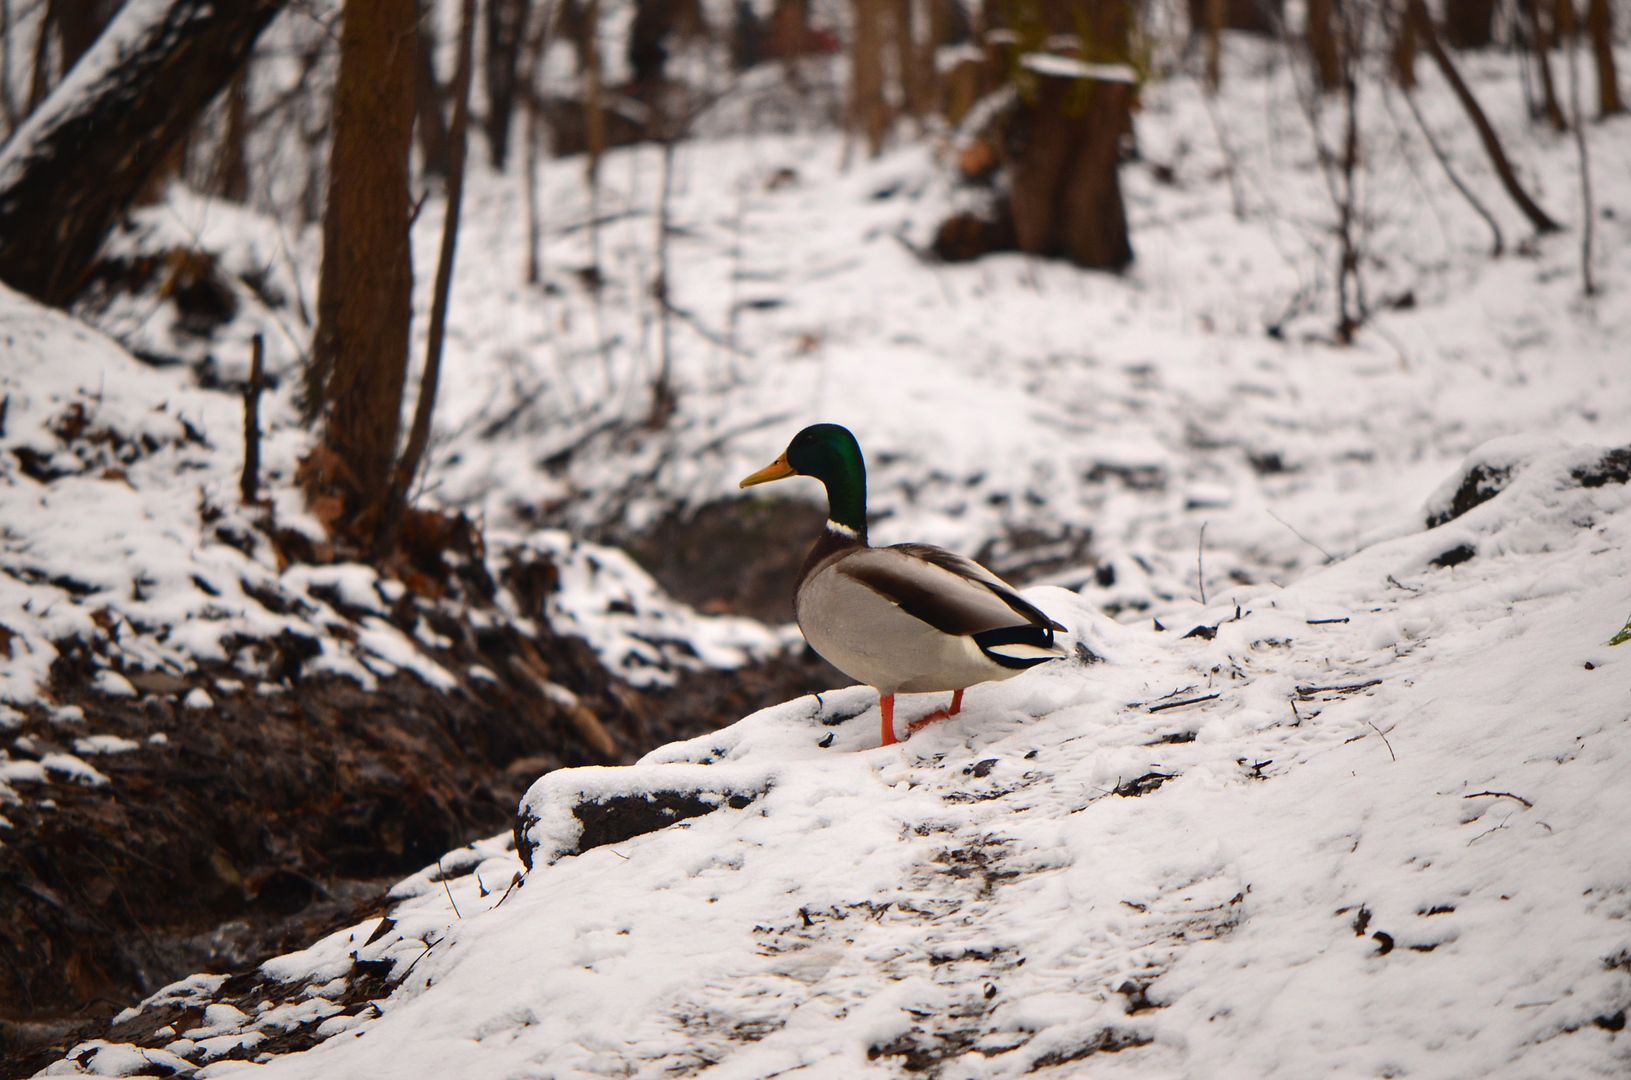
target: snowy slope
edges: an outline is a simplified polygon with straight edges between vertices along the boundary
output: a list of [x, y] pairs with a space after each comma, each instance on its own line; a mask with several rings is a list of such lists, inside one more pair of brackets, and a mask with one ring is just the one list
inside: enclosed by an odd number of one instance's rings
[[[272, 1060], [254, 1076], [895, 1075], [907, 1069], [974, 1078], [1089, 1070], [1093, 1076], [1623, 1076], [1631, 1063], [1623, 1022], [1631, 999], [1631, 787], [1631, 654], [1602, 645], [1631, 603], [1631, 487], [1593, 480], [1602, 452], [1556, 446], [1517, 456], [1507, 490], [1443, 526], [1382, 542], [1287, 587], [1239, 588], [1200, 608], [1165, 611], [1168, 626], [1216, 625], [1213, 639], [1109, 622], [1063, 589], [1029, 591], [1093, 653], [971, 692], [963, 716], [881, 749], [875, 698], [861, 687], [770, 708], [714, 735], [658, 749], [634, 767], [559, 771], [539, 781], [525, 801], [535, 868], [506, 892], [519, 863], [498, 840], [399, 886], [393, 926], [360, 925], [267, 966], [288, 997], [259, 1017], [216, 1006], [181, 1027], [154, 1060], [205, 1062], [306, 1023], [332, 1037], [313, 1050]], [[706, 787], [747, 797], [668, 829], [575, 854], [574, 807], [616, 795]], [[394, 991], [349, 1016], [336, 1004], [357, 960], [387, 962]], [[90, 1043], [51, 1072], [115, 1069], [133, 1050]], [[175, 987], [147, 1006], [207, 1004], [220, 979]], [[1478, 554], [1448, 568], [1433, 561], [1465, 544]]]
[[[651, 295], [658, 159], [648, 148], [609, 155], [599, 204], [606, 284], [595, 299], [584, 286], [592, 211], [577, 160], [543, 170], [545, 287], [525, 287], [515, 178], [472, 177], [430, 487], [433, 500], [484, 515], [493, 544], [552, 551], [569, 586], [553, 610], [627, 673], [681, 662], [684, 641], [724, 666], [788, 642], [787, 633], [673, 609], [626, 559], [535, 526], [622, 532], [726, 496], [807, 420], [845, 421], [867, 446], [878, 542], [918, 539], [1005, 555], [1015, 535], [1058, 541], [1081, 558], [1031, 593], [1094, 654], [970, 694], [965, 716], [884, 751], [872, 696], [856, 688], [790, 702], [624, 770], [552, 773], [527, 801], [535, 868], [507, 892], [521, 866], [505, 837], [469, 846], [399, 886], [392, 919], [346, 930], [240, 980], [202, 975], [163, 992], [51, 1071], [248, 1070], [237, 1058], [270, 1055], [272, 1075], [890, 1075], [1005, 1076], [1046, 1069], [1146, 1076], [1623, 1076], [1631, 989], [1631, 851], [1626, 844], [1631, 658], [1602, 644], [1631, 611], [1626, 485], [1572, 477], [1631, 439], [1631, 304], [1631, 140], [1626, 119], [1593, 126], [1602, 299], [1580, 298], [1575, 235], [1524, 238], [1441, 87], [1421, 92], [1428, 120], [1503, 220], [1511, 253], [1499, 261], [1392, 102], [1368, 112], [1365, 177], [1375, 317], [1352, 349], [1329, 342], [1329, 208], [1285, 74], [1242, 49], [1218, 107], [1224, 138], [1188, 79], [1150, 85], [1138, 121], [1143, 159], [1125, 170], [1138, 262], [1120, 279], [1009, 256], [956, 267], [925, 266], [912, 251], [960, 196], [921, 145], [846, 168], [836, 134], [759, 134], [686, 143], [679, 151], [672, 239], [676, 415], [655, 431], [642, 422], [660, 335]], [[271, 551], [223, 549], [203, 526], [206, 506], [231, 512], [237, 403], [153, 373], [59, 317], [0, 296], [21, 365], [0, 370], [11, 413], [0, 463], [0, 623], [19, 638], [0, 697], [36, 704], [58, 635], [92, 632], [99, 609], [129, 624], [114, 666], [173, 668], [205, 661], [230, 627], [268, 624], [254, 596], [267, 583], [298, 598], [292, 621], [325, 641], [325, 660], [365, 681], [375, 665], [426, 664], [422, 647], [389, 626], [353, 647], [324, 636], [332, 597], [386, 601], [367, 571], [282, 569]], [[1573, 143], [1527, 127], [1513, 65], [1492, 57], [1468, 69], [1528, 182], [1557, 217], [1576, 215]], [[723, 809], [574, 856], [581, 798], [668, 792]], [[153, 230], [241, 243], [264, 226], [177, 195]], [[1459, 461], [1478, 447], [1476, 462], [1517, 474], [1506, 493], [1433, 530], [1422, 527], [1460, 488]], [[21, 793], [49, 779], [96, 782], [85, 761], [0, 760]], [[163, 314], [129, 303], [97, 316], [143, 348], [172, 334]], [[288, 472], [304, 443], [275, 395], [268, 470]], [[61, 439], [50, 426], [77, 401], [120, 440]], [[312, 247], [271, 232], [257, 250], [311, 280]], [[442, 211], [432, 198], [415, 233], [418, 266], [431, 265]], [[47, 488], [22, 473], [25, 445], [67, 471]], [[143, 433], [156, 441], [130, 461], [102, 456]], [[304, 521], [286, 488], [279, 519]]]

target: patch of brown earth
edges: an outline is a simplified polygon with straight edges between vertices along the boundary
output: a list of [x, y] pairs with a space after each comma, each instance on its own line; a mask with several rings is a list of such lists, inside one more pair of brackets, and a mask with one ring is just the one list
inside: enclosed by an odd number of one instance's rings
[[[84, 722], [67, 724], [35, 709], [18, 735], [28, 754], [75, 753], [74, 740], [90, 733], [119, 735], [140, 745], [124, 753], [81, 756], [110, 780], [100, 787], [71, 782], [65, 775], [24, 790], [26, 804], [5, 808], [10, 822], [0, 854], [0, 1060], [23, 1076], [63, 1055], [76, 1041], [103, 1034], [112, 1013], [177, 978], [197, 972], [240, 972], [380, 909], [388, 886], [463, 843], [510, 828], [520, 796], [538, 775], [558, 767], [629, 762], [654, 745], [717, 728], [755, 709], [834, 684], [813, 655], [788, 655], [736, 672], [689, 673], [661, 692], [644, 693], [610, 678], [584, 641], [551, 633], [529, 636], [494, 618], [462, 619], [451, 606], [408, 600], [392, 616], [402, 626], [422, 617], [447, 648], [427, 651], [461, 681], [446, 691], [399, 673], [368, 689], [346, 678], [308, 671], [318, 643], [294, 634], [246, 646], [241, 668], [173, 674], [126, 672], [142, 692], [135, 698], [109, 698], [94, 689], [99, 642], [64, 642], [50, 690], [57, 704], [82, 708]], [[507, 569], [506, 584], [521, 604], [553, 587], [551, 567]], [[196, 687], [211, 695], [210, 708], [187, 708], [182, 701]], [[544, 682], [571, 692], [545, 694]]]

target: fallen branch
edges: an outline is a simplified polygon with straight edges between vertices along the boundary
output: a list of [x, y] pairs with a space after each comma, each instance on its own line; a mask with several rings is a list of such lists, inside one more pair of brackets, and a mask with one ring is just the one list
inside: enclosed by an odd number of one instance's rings
[[1533, 809], [1533, 803], [1525, 798], [1509, 792], [1501, 791], [1486, 790], [1463, 796], [1463, 799], [1471, 799], [1481, 797], [1489, 797], [1508, 798], [1519, 802], [1527, 809]]
[[1379, 678], [1356, 684], [1308, 686], [1298, 686], [1294, 688], [1298, 695], [1305, 698], [1322, 693], [1352, 693], [1381, 684], [1383, 680]]
[[1208, 695], [1150, 706], [1146, 709], [1150, 713], [1155, 713], [1217, 699], [1222, 695], [1219, 693], [1213, 693]]

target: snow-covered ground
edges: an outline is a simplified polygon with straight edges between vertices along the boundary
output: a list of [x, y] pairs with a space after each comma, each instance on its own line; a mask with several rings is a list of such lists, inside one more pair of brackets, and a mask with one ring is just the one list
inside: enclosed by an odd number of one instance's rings
[[[1448, 96], [1424, 74], [1423, 108], [1462, 171], [1501, 216], [1511, 254], [1491, 262], [1482, 225], [1442, 179], [1397, 99], [1369, 98], [1365, 196], [1373, 319], [1351, 349], [1331, 344], [1329, 205], [1286, 75], [1239, 51], [1214, 120], [1189, 79], [1153, 83], [1137, 121], [1143, 161], [1124, 173], [1139, 262], [1121, 279], [1011, 256], [942, 268], [913, 253], [958, 195], [922, 145], [842, 169], [842, 139], [821, 133], [707, 139], [679, 149], [670, 255], [676, 414], [657, 430], [642, 424], [662, 336], [651, 297], [659, 158], [648, 149], [609, 156], [599, 206], [606, 281], [596, 304], [580, 280], [591, 242], [580, 162], [544, 170], [546, 288], [523, 286], [522, 201], [514, 178], [474, 177], [467, 204], [431, 497], [483, 515], [493, 544], [572, 544], [536, 524], [615, 532], [721, 499], [810, 420], [846, 422], [868, 450], [877, 542], [913, 539], [1002, 554], [1015, 536], [1092, 544], [1031, 594], [1088, 652], [969, 696], [964, 715], [883, 750], [874, 698], [859, 687], [793, 701], [622, 770], [554, 772], [525, 802], [530, 872], [503, 837], [473, 845], [398, 887], [393, 913], [266, 965], [260, 977], [283, 988], [254, 1007], [204, 975], [161, 992], [140, 1014], [178, 1017], [141, 1047], [92, 1041], [49, 1071], [133, 1074], [160, 1066], [281, 1076], [886, 1075], [1006, 1076], [1051, 1069], [1111, 1076], [1619, 1076], [1631, 1069], [1624, 1014], [1631, 1003], [1630, 656], [1604, 644], [1631, 612], [1631, 492], [1603, 454], [1631, 442], [1631, 125], [1592, 126], [1600, 299], [1581, 299], [1576, 232], [1526, 242]], [[202, 541], [203, 496], [235, 484], [235, 402], [144, 371], [120, 394], [121, 430], [156, 430], [144, 460], [84, 462], [44, 492], [5, 456], [7, 511], [0, 619], [26, 646], [5, 668], [7, 694], [37, 692], [55, 624], [108, 610], [196, 643], [206, 602], [248, 619], [238, 586], [197, 569], [222, 559], [239, 580], [276, 579], [319, 611], [336, 589], [378, 589], [364, 576], [311, 592], [300, 571]], [[1578, 219], [1573, 141], [1529, 128], [1510, 61], [1470, 59], [1468, 73], [1536, 194], [1558, 218]], [[14, 411], [6, 438], [60, 453], [48, 426], [78, 392], [101, 408], [126, 360], [84, 333], [86, 368], [57, 366], [61, 329], [23, 377], [0, 371]], [[718, 811], [576, 854], [582, 801], [665, 791]], [[1505, 492], [1436, 529], [1424, 525], [1460, 482], [1466, 455], [1512, 472]], [[610, 554], [579, 565], [584, 632], [610, 653], [640, 638], [594, 638], [609, 605], [600, 567], [634, 572]], [[258, 230], [178, 196], [157, 226], [244, 243]], [[786, 640], [783, 632], [676, 613], [671, 622], [745, 655]], [[291, 469], [300, 444], [281, 391], [272, 401], [271, 468]], [[416, 235], [420, 267], [431, 265], [441, 211], [428, 204]], [[5, 321], [18, 340], [52, 317], [10, 300]], [[159, 335], [164, 314], [123, 309], [121, 333]], [[166, 664], [194, 656], [144, 628], [141, 647]], [[111, 520], [121, 484], [148, 492]], [[291, 1032], [328, 1041], [282, 1057]], [[310, 249], [274, 246], [308, 276]], [[354, 994], [363, 970], [395, 989]], [[167, 565], [162, 592], [130, 584]]]
[[[875, 697], [861, 687], [770, 708], [718, 733], [656, 750], [633, 768], [563, 770], [541, 779], [523, 804], [534, 868], [511, 890], [517, 859], [502, 839], [476, 845], [400, 886], [390, 921], [348, 929], [262, 969], [286, 994], [254, 1015], [211, 1001], [220, 978], [180, 983], [147, 1006], [202, 1008], [158, 1050], [89, 1043], [53, 1073], [204, 1063], [307, 1025], [330, 1037], [309, 1053], [203, 1070], [282, 1077], [676, 1075], [849, 1077], [931, 1068], [937, 1076], [1000, 1076], [1083, 1069], [1095, 1076], [1624, 1076], [1631, 1060], [1623, 1029], [1631, 995], [1631, 790], [1622, 781], [1631, 742], [1631, 655], [1603, 646], [1615, 613], [1631, 607], [1631, 490], [1622, 482], [1586, 488], [1571, 474], [1599, 463], [1597, 451], [1556, 448], [1521, 456], [1507, 491], [1448, 524], [1375, 545], [1288, 587], [1241, 587], [1165, 617], [1171, 626], [1216, 626], [1212, 639], [1113, 623], [1061, 588], [1029, 592], [1094, 653], [971, 692], [962, 716], [880, 749]], [[721, 809], [657, 832], [579, 852], [583, 805], [643, 793], [713, 791]], [[400, 982], [388, 998], [348, 1010], [336, 1002], [362, 964], [382, 962]], [[1449, 568], [1433, 561], [1463, 544], [1478, 554]]]

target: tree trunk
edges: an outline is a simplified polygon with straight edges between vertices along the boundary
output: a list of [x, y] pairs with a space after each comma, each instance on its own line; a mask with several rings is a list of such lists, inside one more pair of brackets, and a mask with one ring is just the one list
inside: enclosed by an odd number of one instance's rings
[[1567, 130], [1567, 122], [1558, 99], [1550, 63], [1551, 34], [1542, 17], [1540, 0], [1520, 0], [1528, 30], [1529, 45], [1538, 65], [1542, 94], [1541, 109], [1537, 116], [1543, 115], [1558, 132]]
[[1611, 0], [1588, 0], [1586, 22], [1595, 59], [1598, 85], [1599, 116], [1605, 117], [1627, 111], [1619, 90], [1615, 63]]
[[1306, 34], [1317, 86], [1323, 92], [1333, 92], [1342, 85], [1342, 59], [1335, 27], [1335, 0], [1308, 0], [1306, 12], [1307, 23]]
[[888, 22], [892, 41], [901, 107], [904, 114], [915, 119], [920, 119], [926, 111], [922, 77], [918, 65], [920, 55], [914, 30], [913, 0], [892, 0]]
[[1204, 39], [1205, 62], [1204, 82], [1208, 93], [1215, 95], [1221, 87], [1221, 35], [1226, 17], [1225, 0], [1199, 0], [1199, 5], [1202, 9], [1200, 19], [1196, 21], [1194, 11], [1195, 3], [1191, 5], [1192, 33], [1200, 34]]
[[627, 58], [630, 65], [632, 82], [640, 86], [655, 87], [666, 78], [666, 65], [669, 55], [667, 40], [674, 29], [677, 5], [671, 0], [635, 0], [635, 10], [627, 44]]
[[316, 331], [306, 387], [307, 414], [320, 413], [325, 421], [314, 481], [308, 473], [308, 491], [322, 518], [365, 546], [371, 542], [391, 480], [401, 423], [401, 406], [409, 345], [411, 282], [409, 167], [414, 111], [414, 62], [417, 15], [415, 0], [346, 0], [341, 34]]
[[84, 83], [66, 82], [50, 95], [0, 152], [0, 280], [47, 303], [61, 305], [75, 296], [108, 230], [136, 196], [151, 173], [243, 65], [262, 29], [283, 6], [285, 0], [244, 0], [228, 5], [209, 0], [170, 0], [167, 4], [131, 4], [116, 17], [116, 29], [100, 37], [83, 60], [107, 76]]
[[106, 26], [118, 5], [107, 0], [51, 0], [48, 17], [55, 22], [60, 48], [60, 69], [65, 75], [90, 48]]
[[484, 67], [487, 108], [485, 130], [493, 168], [502, 171], [506, 163], [517, 82], [520, 49], [528, 20], [529, 0], [488, 0], [485, 41], [486, 51]]
[[434, 57], [435, 51], [434, 8], [427, 0], [420, 0], [420, 21], [418, 27], [418, 42], [415, 53], [416, 128], [423, 172], [428, 175], [446, 178], [449, 174], [451, 159], [451, 145], [445, 109], [445, 90], [436, 74]]
[[876, 157], [881, 151], [889, 125], [889, 111], [884, 92], [882, 12], [878, 0], [853, 0], [854, 21], [850, 105], [850, 130], [865, 139], [869, 156]]
[[217, 152], [212, 184], [213, 191], [222, 198], [239, 203], [246, 202], [249, 194], [249, 175], [247, 155], [248, 128], [247, 91], [248, 62], [234, 78], [226, 92], [224, 131]]
[[[1221, 19], [1219, 29], [1269, 36], [1277, 35], [1283, 23], [1284, 0], [1217, 0], [1221, 8]], [[1204, 36], [1207, 31], [1208, 7], [1215, 0], [1187, 0], [1192, 34]]]
[[1120, 270], [1133, 259], [1118, 172], [1120, 135], [1129, 126], [1133, 87], [1130, 71], [1126, 80], [1076, 72], [1067, 66], [1052, 66], [1053, 57], [1036, 56], [1026, 65], [1035, 82], [1035, 94], [1019, 104], [1006, 135], [1010, 180], [1010, 207], [1019, 250], [1033, 255], [1062, 256], [1083, 267]]
[[1416, 30], [1413, 21], [1406, 17], [1396, 19], [1388, 26], [1391, 36], [1390, 56], [1392, 71], [1396, 82], [1407, 93], [1415, 89], [1417, 82], [1415, 67], [1417, 48]]
[[1452, 47], [1458, 49], [1477, 49], [1489, 47], [1493, 41], [1493, 29], [1496, 0], [1446, 0], [1444, 19], [1444, 40]]
[[1409, 17], [1414, 24], [1419, 42], [1427, 51], [1449, 84], [1477, 131], [1488, 157], [1509, 196], [1540, 234], [1560, 231], [1560, 227], [1523, 189], [1488, 118], [1455, 67], [1439, 39], [1423, 0], [1407, 0]]

